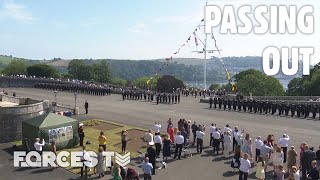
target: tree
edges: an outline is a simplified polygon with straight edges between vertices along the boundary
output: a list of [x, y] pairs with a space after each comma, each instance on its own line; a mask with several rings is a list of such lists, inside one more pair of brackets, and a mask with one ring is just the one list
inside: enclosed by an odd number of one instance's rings
[[237, 82], [237, 85], [241, 93], [245, 95], [249, 95], [251, 91], [254, 96], [280, 96], [285, 95], [285, 92], [283, 87], [277, 78], [273, 77], [267, 76], [259, 71], [252, 69], [248, 69], [250, 70], [243, 71], [239, 73], [234, 76]]
[[174, 90], [173, 89], [177, 90], [176, 89], [180, 88], [180, 89], [184, 87], [184, 83], [181, 80], [177, 79], [173, 76], [167, 75], [165, 75], [160, 78], [159, 79], [157, 83], [157, 90], [160, 92], [166, 92], [170, 93]]
[[292, 79], [288, 85], [287, 95], [288, 94], [290, 96], [298, 96], [303, 94], [303, 79], [301, 78], [296, 78]]
[[141, 77], [137, 79], [136, 79], [132, 82], [133, 86], [137, 86], [135, 87], [142, 89], [147, 89], [147, 81], [151, 78], [149, 77]]
[[69, 63], [68, 68], [68, 74], [73, 78], [77, 79], [90, 81], [93, 80], [94, 76], [94, 72], [91, 66], [87, 65], [81, 60], [73, 60]]
[[23, 60], [15, 60], [11, 61], [3, 70], [2, 73], [4, 73], [4, 74], [9, 76], [14, 75], [26, 75], [27, 73], [27, 68], [28, 64], [27, 61]]
[[214, 84], [210, 85], [209, 89], [212, 90], [216, 90], [221, 89], [221, 86], [218, 84]]
[[121, 86], [125, 87], [127, 85], [127, 81], [121, 78], [117, 77], [112, 77], [110, 81], [111, 84], [116, 86], [120, 86], [123, 87]]
[[56, 78], [60, 76], [59, 73], [54, 67], [47, 64], [35, 64], [28, 67], [27, 68], [27, 73], [29, 76], [44, 77], [49, 77]]
[[94, 80], [101, 83], [105, 83], [109, 82], [111, 78], [110, 75], [111, 74], [110, 71], [108, 63], [104, 60], [103, 60], [98, 63], [95, 63], [92, 65], [93, 75], [94, 73], [93, 77], [94, 75]]
[[294, 78], [293, 81], [292, 79], [288, 85], [288, 89], [287, 91], [289, 96], [319, 96], [320, 94], [320, 63], [319, 63], [313, 67], [310, 71], [310, 72], [309, 76], [304, 76], [300, 78]]

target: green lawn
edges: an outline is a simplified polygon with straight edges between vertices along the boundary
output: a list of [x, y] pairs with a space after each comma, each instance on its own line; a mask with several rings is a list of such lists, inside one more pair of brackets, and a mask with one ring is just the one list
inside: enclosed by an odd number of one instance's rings
[[[84, 121], [84, 128], [85, 136], [84, 143], [89, 140], [91, 144], [86, 145], [86, 150], [88, 151], [92, 151], [97, 152], [98, 150], [98, 137], [101, 130], [102, 129], [100, 129], [96, 127], [101, 125], [101, 123], [106, 123], [111, 125], [109, 126], [118, 126], [113, 129], [104, 131], [104, 133], [107, 139], [107, 151], [115, 151], [119, 153], [121, 153], [121, 146], [119, 146], [119, 143], [121, 143], [121, 138], [119, 133], [123, 130], [125, 130], [129, 131], [128, 136], [129, 142], [128, 140], [127, 148], [129, 149], [130, 144], [129, 141], [139, 142], [139, 146], [132, 148], [135, 150], [130, 151], [132, 159], [133, 158], [138, 156], [137, 150], [142, 151], [142, 152], [146, 150], [145, 147], [141, 147], [142, 137], [130, 136], [130, 130], [135, 130], [133, 131], [140, 130], [138, 131], [142, 130], [143, 135], [146, 130], [121, 124], [100, 120], [95, 119], [95, 120]], [[71, 148], [67, 149], [64, 149], [64, 151], [80, 151], [83, 149], [79, 146]], [[66, 169], [76, 174], [80, 172], [80, 168], [76, 168], [68, 167]], [[92, 171], [88, 173], [91, 174], [94, 172]], [[134, 143], [135, 146], [138, 143]], [[70, 158], [66, 160], [70, 161]]]

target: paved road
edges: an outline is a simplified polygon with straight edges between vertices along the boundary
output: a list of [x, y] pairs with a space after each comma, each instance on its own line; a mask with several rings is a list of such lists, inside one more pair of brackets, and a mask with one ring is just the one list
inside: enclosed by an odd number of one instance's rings
[[[274, 134], [277, 139], [284, 133], [288, 134], [291, 137], [290, 144], [299, 147], [300, 143], [304, 141], [315, 147], [319, 147], [320, 127], [320, 121], [318, 120], [281, 117], [269, 115], [250, 114], [241, 112], [229, 112], [209, 109], [207, 104], [200, 103], [198, 98], [187, 97], [182, 97], [180, 104], [169, 105], [161, 104], [157, 105], [149, 102], [129, 100], [122, 101], [122, 97], [118, 95], [104, 96], [105, 97], [78, 94], [77, 104], [80, 108], [80, 115], [76, 118], [83, 119], [98, 118], [126, 124], [143, 128], [151, 128], [155, 121], [159, 122], [165, 125], [170, 116], [176, 123], [180, 118], [195, 121], [199, 124], [204, 124], [207, 128], [212, 122], [221, 127], [228, 123], [232, 127], [237, 126], [251, 134], [253, 141], [257, 135], [265, 137], [269, 134]], [[168, 168], [163, 170], [158, 171], [154, 179], [200, 179], [233, 179], [237, 179], [237, 173], [233, 173], [230, 167], [230, 159], [225, 159], [220, 156], [212, 156], [212, 149], [208, 147], [202, 155], [196, 155], [190, 158], [172, 162], [168, 164]], [[54, 100], [54, 93], [51, 91], [36, 89], [9, 89], [17, 92], [17, 96], [30, 97], [38, 99]], [[58, 92], [57, 98], [58, 104], [74, 106], [74, 97], [72, 93]], [[89, 115], [83, 115], [84, 111], [83, 105], [86, 99], [89, 103]], [[207, 146], [209, 140], [208, 129], [204, 145]], [[254, 179], [254, 174], [255, 168], [252, 168], [250, 177]]]

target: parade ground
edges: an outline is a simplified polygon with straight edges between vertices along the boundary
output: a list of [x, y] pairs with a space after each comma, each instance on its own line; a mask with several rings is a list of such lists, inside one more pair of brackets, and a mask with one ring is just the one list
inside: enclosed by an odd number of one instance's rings
[[[180, 104], [159, 104], [143, 101], [145, 100], [122, 100], [122, 96], [113, 94], [110, 96], [97, 96], [82, 94], [78, 94], [76, 104], [80, 109], [80, 114], [74, 118], [81, 120], [96, 119], [107, 120], [113, 122], [135, 127], [146, 129], [151, 129], [155, 122], [160, 122], [163, 126], [162, 131], [166, 131], [167, 121], [171, 116], [175, 127], [179, 119], [185, 119], [206, 126], [206, 135], [204, 143], [204, 152], [201, 154], [196, 154], [196, 149], [190, 149], [194, 156], [180, 159], [182, 160], [173, 160], [170, 158], [166, 169], [156, 170], [156, 175], [151, 178], [158, 180], [191, 179], [215, 179], [219, 180], [228, 179], [238, 179], [238, 173], [233, 171], [230, 166], [231, 158], [226, 159], [220, 155], [213, 155], [212, 151], [212, 147], [209, 147], [209, 126], [213, 123], [222, 128], [228, 123], [232, 129], [236, 126], [250, 134], [253, 141], [259, 135], [265, 140], [268, 134], [274, 134], [276, 142], [283, 133], [288, 134], [291, 138], [289, 142], [289, 146], [294, 145], [299, 153], [299, 147], [302, 142], [306, 142], [317, 150], [319, 146], [320, 128], [320, 123], [319, 119], [303, 119], [287, 117], [281, 117], [274, 115], [264, 115], [239, 112], [208, 109], [209, 105], [204, 103], [200, 103], [199, 98], [181, 96], [181, 100]], [[0, 173], [2, 177], [8, 177], [7, 179], [67, 179], [77, 179], [78, 176], [60, 168], [52, 171], [40, 168], [34, 169], [19, 169], [13, 167], [12, 157], [2, 149], [9, 148], [9, 144], [0, 144]], [[45, 100], [54, 101], [55, 97], [53, 91], [38, 89], [11, 88], [6, 90], [11, 94], [15, 91], [18, 97], [28, 97], [40, 100]], [[75, 103], [74, 93], [57, 92], [57, 103], [60, 105], [74, 107]], [[84, 104], [86, 99], [89, 104], [89, 114], [85, 115]], [[250, 170], [249, 179], [255, 179], [255, 166]], [[136, 166], [136, 170], [141, 174], [141, 170]], [[112, 176], [107, 176], [102, 179], [110, 179]], [[273, 169], [270, 165], [268, 171]], [[96, 175], [91, 178], [95, 179]]]

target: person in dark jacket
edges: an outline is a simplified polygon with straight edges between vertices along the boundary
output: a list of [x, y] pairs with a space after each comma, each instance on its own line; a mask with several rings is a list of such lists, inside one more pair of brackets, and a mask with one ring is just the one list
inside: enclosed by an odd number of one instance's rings
[[156, 174], [155, 173], [156, 165], [155, 167], [156, 157], [156, 151], [153, 146], [155, 145], [153, 141], [149, 142], [149, 147], [147, 149], [147, 155], [145, 155], [149, 158], [149, 162], [152, 164], [153, 168], [152, 168], [153, 170], [152, 175]]
[[84, 131], [82, 127], [83, 126], [81, 126], [78, 133], [79, 133], [79, 140], [80, 138], [79, 142], [81, 147], [83, 146], [83, 143], [85, 135]]
[[86, 100], [84, 105], [86, 113], [87, 115], [88, 113], [88, 109], [89, 105], [87, 100]]
[[304, 147], [304, 151], [301, 156], [301, 160], [302, 174], [302, 179], [306, 179], [307, 175], [308, 174], [310, 173], [312, 169], [311, 163], [314, 159], [315, 161], [315, 154], [314, 152], [310, 150], [308, 145], [305, 145]]
[[315, 160], [311, 162], [312, 169], [308, 175], [308, 179], [313, 180], [319, 180], [319, 170], [317, 168], [317, 161]]

